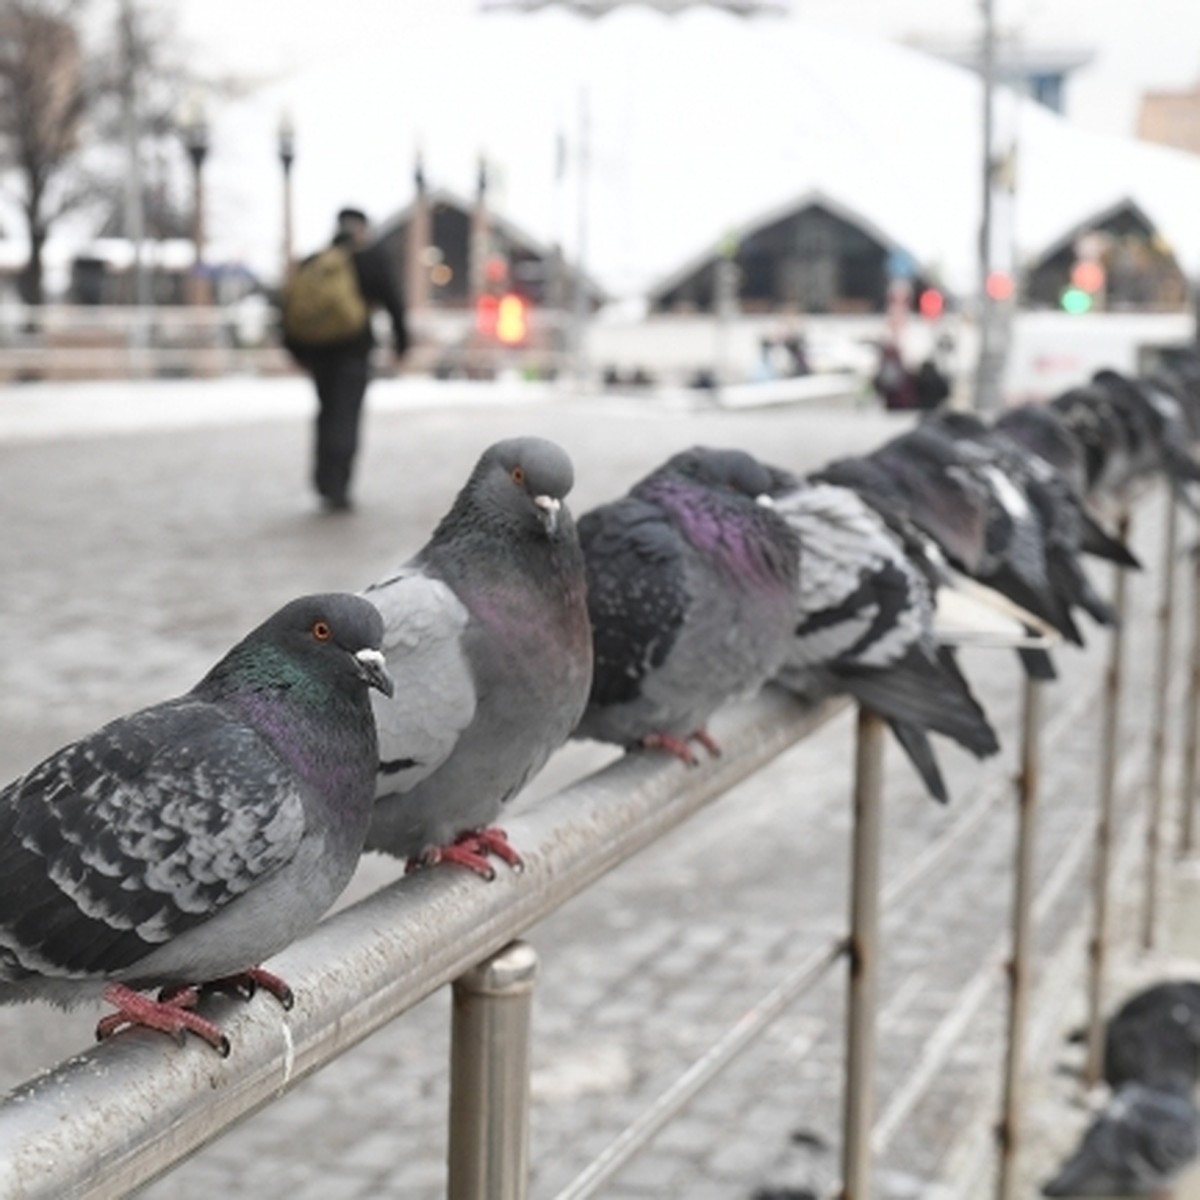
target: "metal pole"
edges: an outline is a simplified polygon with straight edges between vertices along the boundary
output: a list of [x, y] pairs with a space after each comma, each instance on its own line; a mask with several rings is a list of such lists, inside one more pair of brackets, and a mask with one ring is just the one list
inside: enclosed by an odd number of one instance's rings
[[537, 954], [527, 943], [516, 940], [454, 982], [451, 1056], [448, 1196], [450, 1200], [523, 1200], [527, 1193], [530, 1089], [530, 1035], [532, 996], [537, 970]]
[[871, 1185], [871, 1129], [873, 1118], [878, 947], [882, 806], [883, 719], [867, 709], [859, 708], [857, 728], [851, 890], [850, 973], [848, 994], [847, 1045], [842, 1166], [843, 1174], [842, 1200], [869, 1200]]
[[[1118, 757], [1119, 715], [1126, 606], [1126, 575], [1122, 568], [1114, 567], [1113, 605], [1118, 623], [1111, 633], [1109, 661], [1106, 674], [1102, 718], [1100, 777], [1093, 878], [1092, 932], [1089, 944], [1088, 1028], [1085, 1082], [1090, 1088], [1099, 1082], [1103, 1068], [1103, 1024], [1104, 990], [1107, 957], [1108, 919], [1114, 799]], [[1129, 542], [1130, 515], [1125, 509], [1118, 518], [1117, 535], [1122, 542]]]
[[587, 258], [589, 184], [590, 170], [590, 92], [586, 84], [581, 87], [579, 97], [579, 120], [577, 162], [577, 239], [572, 321], [572, 348], [577, 386], [581, 394], [586, 391], [588, 372], [586, 345], [586, 331], [588, 316], [588, 300], [585, 275]]
[[1180, 857], [1192, 854], [1195, 847], [1195, 804], [1200, 714], [1200, 557], [1194, 557], [1192, 565], [1191, 585], [1192, 589], [1192, 638], [1190, 654], [1190, 666], [1185, 711], [1184, 745], [1180, 791], [1180, 837], [1177, 851]]
[[978, 286], [979, 344], [976, 379], [976, 408], [982, 412], [993, 412], [998, 406], [998, 383], [993, 362], [993, 346], [995, 303], [988, 289], [992, 263], [994, 102], [995, 88], [995, 37], [994, 0], [979, 0], [983, 21], [981, 44], [982, 112], [982, 189], [978, 255]]
[[1156, 943], [1160, 894], [1160, 854], [1168, 704], [1172, 671], [1172, 643], [1178, 515], [1178, 505], [1174, 494], [1168, 486], [1167, 492], [1163, 550], [1163, 576], [1157, 613], [1158, 639], [1154, 717], [1152, 732], [1145, 838], [1145, 886], [1140, 945], [1145, 949], [1152, 949]]
[[1040, 740], [1042, 685], [1026, 675], [1024, 682], [1021, 754], [1021, 767], [1017, 782], [1018, 817], [1012, 921], [1012, 954], [1008, 964], [1009, 1008], [1002, 1116], [998, 1129], [1000, 1155], [998, 1193], [999, 1200], [1017, 1200], [1016, 1164], [1020, 1138], [1019, 1116], [1031, 961], [1034, 848], [1037, 803], [1040, 779]]

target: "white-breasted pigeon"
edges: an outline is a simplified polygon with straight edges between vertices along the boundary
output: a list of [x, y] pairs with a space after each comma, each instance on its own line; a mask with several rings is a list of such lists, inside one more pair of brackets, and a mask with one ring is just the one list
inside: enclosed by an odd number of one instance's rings
[[377, 800], [367, 847], [408, 859], [410, 864], [457, 863], [491, 879], [490, 852], [517, 866], [520, 860], [501, 829], [492, 827], [505, 801], [515, 795], [567, 738], [581, 715], [591, 682], [592, 650], [582, 557], [572, 516], [564, 501], [575, 480], [569, 456], [553, 442], [534, 436], [501, 440], [486, 450], [427, 544], [399, 570], [367, 588], [363, 594], [377, 606], [385, 621], [384, 649], [390, 669], [406, 683], [391, 699], [379, 699], [375, 706], [380, 742]]

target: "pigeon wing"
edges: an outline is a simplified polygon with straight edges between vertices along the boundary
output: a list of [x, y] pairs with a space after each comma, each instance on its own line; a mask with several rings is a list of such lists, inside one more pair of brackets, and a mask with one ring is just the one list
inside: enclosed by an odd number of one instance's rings
[[637, 698], [646, 675], [663, 663], [674, 644], [688, 610], [684, 555], [678, 535], [661, 510], [639, 499], [627, 497], [584, 514], [578, 527], [587, 569], [588, 606], [593, 626], [594, 668], [591, 703], [602, 706], [615, 705]]
[[464, 645], [471, 615], [448, 585], [410, 566], [363, 592], [381, 612], [385, 627], [383, 647], [389, 670], [398, 683], [393, 698], [372, 694], [379, 739], [380, 768], [376, 791], [379, 796], [407, 792], [434, 772], [449, 757], [462, 734], [475, 717], [478, 700], [475, 681]]
[[305, 809], [292, 775], [256, 731], [220, 707], [187, 697], [124, 718], [63, 749], [0, 793], [0, 978], [16, 979], [31, 973], [71, 977], [113, 973], [135, 964], [155, 948], [203, 922], [291, 859], [305, 831]]

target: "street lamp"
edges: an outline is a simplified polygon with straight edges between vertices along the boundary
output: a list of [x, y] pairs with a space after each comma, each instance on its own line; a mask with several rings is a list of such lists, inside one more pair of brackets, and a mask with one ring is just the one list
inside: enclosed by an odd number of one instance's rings
[[285, 111], [281, 114], [277, 134], [277, 149], [283, 177], [283, 199], [282, 282], [287, 283], [291, 276], [293, 268], [293, 221], [292, 168], [295, 157], [295, 128], [289, 113]]
[[193, 167], [193, 208], [192, 235], [194, 246], [194, 265], [189, 279], [188, 300], [193, 306], [209, 302], [207, 282], [203, 274], [205, 227], [203, 169], [210, 147], [210, 131], [203, 103], [198, 96], [193, 95], [186, 104], [180, 118], [180, 127], [185, 147]]

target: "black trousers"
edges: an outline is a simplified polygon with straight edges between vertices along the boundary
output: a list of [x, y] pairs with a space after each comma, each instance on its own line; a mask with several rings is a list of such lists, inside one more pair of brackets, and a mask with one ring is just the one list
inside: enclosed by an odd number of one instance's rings
[[354, 460], [358, 444], [360, 418], [369, 376], [369, 361], [366, 355], [349, 353], [326, 355], [309, 363], [318, 398], [315, 441], [314, 481], [318, 494], [334, 502], [344, 502], [348, 497]]

